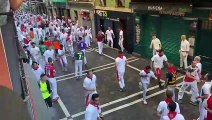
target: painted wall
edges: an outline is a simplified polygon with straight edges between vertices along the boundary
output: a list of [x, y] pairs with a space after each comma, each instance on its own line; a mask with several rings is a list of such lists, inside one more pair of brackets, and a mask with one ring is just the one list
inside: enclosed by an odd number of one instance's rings
[[[116, 6], [116, 0], [106, 0], [106, 7], [111, 7], [115, 8]], [[129, 4], [131, 0], [125, 0], [125, 8], [129, 8]], [[95, 6], [100, 6], [100, 0], [95, 0]]]

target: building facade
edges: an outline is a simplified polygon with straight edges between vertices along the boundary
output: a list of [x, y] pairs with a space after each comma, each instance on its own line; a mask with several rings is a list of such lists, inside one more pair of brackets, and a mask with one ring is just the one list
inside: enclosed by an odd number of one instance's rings
[[180, 1], [174, 0], [170, 1], [164, 0], [160, 0], [160, 2], [155, 2], [155, 0], [143, 0], [143, 2], [139, 2], [138, 0], [132, 0], [131, 6], [135, 14], [135, 23], [136, 43], [134, 46], [134, 51], [148, 58], [152, 58], [152, 53], [149, 47], [152, 39], [152, 34], [156, 33], [158, 38], [162, 41], [162, 47], [170, 62], [174, 63], [175, 65], [179, 65], [180, 61], [179, 52], [181, 40], [181, 35], [186, 35], [191, 45], [190, 48], [189, 55], [190, 61], [194, 56], [198, 55], [202, 57], [203, 69], [206, 71], [212, 71], [211, 66], [212, 68], [211, 62], [212, 54], [205, 51], [212, 50], [208, 44], [212, 42], [209, 40], [212, 36], [212, 32], [211, 27], [212, 23], [209, 19], [211, 11], [211, 3], [207, 0], [199, 2], [200, 1], [191, 0], [187, 2]]
[[106, 31], [108, 27], [111, 27], [114, 32], [115, 36], [114, 43], [114, 47], [120, 49], [119, 45], [118, 44], [119, 33], [118, 29], [120, 28], [123, 30], [124, 36], [124, 46], [125, 50], [129, 52], [130, 54], [133, 50], [134, 38], [134, 31], [133, 33], [134, 27], [134, 21], [133, 14], [130, 8], [129, 7], [130, 0], [115, 0], [111, 1], [103, 0], [96, 0], [95, 3], [95, 14], [96, 32], [100, 30], [101, 30], [104, 32]]

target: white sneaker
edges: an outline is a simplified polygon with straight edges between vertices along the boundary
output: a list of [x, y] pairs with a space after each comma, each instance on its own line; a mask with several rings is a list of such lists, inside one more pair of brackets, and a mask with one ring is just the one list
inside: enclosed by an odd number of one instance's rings
[[147, 105], [147, 101], [145, 100], [142, 102], [146, 105]]

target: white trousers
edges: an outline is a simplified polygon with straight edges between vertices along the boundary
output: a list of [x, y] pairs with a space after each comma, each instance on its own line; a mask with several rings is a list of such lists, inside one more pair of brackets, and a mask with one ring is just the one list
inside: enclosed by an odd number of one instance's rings
[[87, 64], [86, 54], [86, 50], [84, 49], [85, 50], [81, 50], [84, 54], [84, 64]]
[[122, 71], [117, 71], [117, 78], [119, 81], [119, 85], [122, 90], [125, 86], [124, 73], [126, 72]]
[[86, 36], [85, 39], [86, 46], [89, 47], [91, 42], [90, 37], [88, 36]]
[[68, 45], [68, 49], [72, 57], [74, 57], [74, 51], [73, 44], [69, 44], [71, 45]]
[[111, 42], [111, 48], [113, 48], [113, 39], [107, 39], [107, 43], [109, 47], [109, 43]]
[[190, 86], [192, 91], [192, 95], [190, 100], [193, 102], [196, 102], [196, 97], [199, 96], [198, 90], [197, 83], [196, 81], [191, 82], [187, 82], [183, 81], [183, 83], [179, 91], [178, 96], [178, 100], [183, 98], [185, 90]]
[[98, 42], [97, 41], [99, 54], [102, 54], [103, 50], [103, 43], [102, 42]]
[[146, 98], [147, 90], [149, 83], [145, 83], [141, 82], [142, 83], [143, 93], [143, 100], [146, 100], [147, 96]]
[[123, 40], [119, 40], [119, 45], [121, 48], [122, 53], [124, 50], [123, 44]]
[[[75, 60], [75, 76], [79, 76], [81, 77], [82, 75], [82, 60]], [[78, 74], [79, 74], [80, 75], [78, 75]]]
[[51, 85], [52, 89], [52, 99], [57, 99], [55, 98], [59, 97], [57, 91], [57, 83], [55, 78], [48, 78], [49, 81]]
[[183, 67], [183, 62], [184, 64], [184, 65], [185, 70], [188, 66], [187, 61], [187, 56], [189, 55], [183, 55], [187, 53], [183, 52], [180, 52], [180, 67]]
[[175, 101], [175, 87], [167, 87], [167, 90], [172, 92], [173, 94], [172, 100]]
[[200, 101], [199, 106], [199, 114], [200, 112], [199, 120], [205, 120], [206, 117], [207, 119], [207, 111], [204, 106], [206, 104], [207, 100], [205, 98], [203, 102], [201, 101], [203, 100]]
[[62, 58], [61, 56], [59, 60], [62, 68], [62, 70], [66, 70], [67, 68], [67, 60], [66, 56], [63, 56]]

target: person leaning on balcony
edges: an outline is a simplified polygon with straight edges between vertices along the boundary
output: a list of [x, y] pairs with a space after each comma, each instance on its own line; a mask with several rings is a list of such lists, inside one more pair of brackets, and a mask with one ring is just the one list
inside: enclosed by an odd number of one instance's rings
[[181, 46], [179, 51], [180, 55], [180, 67], [182, 70], [183, 66], [183, 62], [184, 64], [184, 68], [186, 69], [188, 67], [187, 62], [187, 58], [190, 46], [190, 43], [187, 41], [186, 36], [187, 35], [181, 35], [181, 41], [182, 39], [181, 44]]

